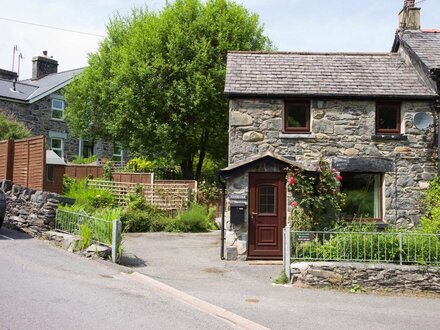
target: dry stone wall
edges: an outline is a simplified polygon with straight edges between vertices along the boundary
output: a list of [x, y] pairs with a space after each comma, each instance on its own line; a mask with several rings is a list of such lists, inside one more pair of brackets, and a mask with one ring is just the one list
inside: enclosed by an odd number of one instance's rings
[[436, 267], [416, 266], [404, 266], [389, 264], [347, 263], [318, 262], [314, 263], [301, 262], [303, 263], [292, 263], [291, 268], [292, 277], [291, 281], [295, 286], [306, 287], [334, 287], [351, 289], [358, 288], [358, 290], [400, 292], [433, 292], [440, 293], [440, 268]]
[[55, 221], [56, 211], [59, 205], [58, 195], [53, 193], [31, 190], [18, 185], [14, 185], [9, 181], [5, 180], [1, 182], [0, 188], [4, 190], [7, 197], [6, 203], [7, 203], [4, 225], [24, 231], [35, 237], [41, 237], [43, 232], [53, 229]]

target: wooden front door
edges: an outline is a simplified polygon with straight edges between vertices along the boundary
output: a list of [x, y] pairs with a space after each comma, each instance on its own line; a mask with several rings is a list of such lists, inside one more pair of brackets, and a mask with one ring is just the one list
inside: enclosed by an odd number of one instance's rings
[[282, 244], [282, 231], [286, 223], [286, 198], [285, 173], [249, 173], [249, 240], [248, 259], [281, 259], [283, 251]]

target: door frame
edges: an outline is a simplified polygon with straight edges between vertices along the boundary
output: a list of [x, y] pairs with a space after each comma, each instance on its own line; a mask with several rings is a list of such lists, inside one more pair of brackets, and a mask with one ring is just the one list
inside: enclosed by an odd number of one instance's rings
[[[249, 207], [248, 214], [248, 234], [247, 259], [252, 260], [252, 259], [263, 260], [280, 260], [283, 256], [283, 247], [282, 243], [283, 233], [283, 229], [286, 225], [287, 207], [287, 189], [285, 183], [285, 172], [249, 172], [248, 195], [248, 203]], [[277, 252], [272, 254], [270, 250], [267, 251], [262, 254], [257, 253], [253, 255], [252, 253], [255, 249], [257, 238], [257, 226], [252, 217], [253, 208], [257, 206], [257, 198], [255, 190], [257, 186], [254, 182], [259, 179], [270, 179], [277, 182], [278, 191], [277, 204], [278, 212], [277, 210], [278, 218], [278, 231], [277, 235], [280, 246], [280, 250], [273, 250]], [[251, 252], [251, 239], [254, 246]], [[253, 230], [251, 230], [251, 226], [253, 226]], [[253, 236], [251, 237], [251, 232]]]

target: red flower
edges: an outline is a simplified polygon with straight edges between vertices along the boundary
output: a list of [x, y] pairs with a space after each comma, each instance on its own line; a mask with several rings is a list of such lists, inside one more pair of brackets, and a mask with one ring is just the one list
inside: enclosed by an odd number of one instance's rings
[[295, 178], [292, 176], [291, 175], [288, 179], [288, 183], [291, 185], [294, 185], [295, 183]]
[[332, 168], [332, 172], [335, 173], [338, 171], [334, 168]]
[[337, 175], [336, 178], [338, 181], [342, 181], [343, 177], [341, 175]]
[[291, 206], [293, 207], [295, 207], [299, 204], [295, 201], [292, 201]]

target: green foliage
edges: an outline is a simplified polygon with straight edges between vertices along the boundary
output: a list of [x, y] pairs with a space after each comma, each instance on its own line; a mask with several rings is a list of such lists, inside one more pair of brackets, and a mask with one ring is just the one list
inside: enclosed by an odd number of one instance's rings
[[418, 230], [410, 232], [401, 232], [402, 238], [402, 250], [400, 250], [400, 240], [399, 235], [400, 231], [397, 228], [389, 227], [378, 232], [375, 224], [352, 224], [334, 228], [334, 230], [325, 235], [325, 239], [320, 235], [316, 235], [312, 241], [299, 243], [293, 242], [293, 244], [298, 244], [294, 248], [298, 256], [304, 259], [331, 260], [341, 261], [345, 260], [358, 261], [382, 261], [400, 263], [400, 252], [402, 252], [402, 258], [403, 262], [413, 262], [417, 264], [424, 265], [429, 261], [433, 264], [440, 264], [440, 255], [436, 253], [440, 242], [439, 237], [427, 236], [425, 232]]
[[13, 118], [0, 113], [0, 140], [10, 140], [27, 138], [32, 136], [30, 130], [22, 123], [17, 121]]
[[63, 187], [62, 191], [64, 195], [65, 194], [72, 188], [70, 187], [76, 183], [76, 180], [64, 174], [63, 177]]
[[81, 250], [83, 250], [89, 247], [90, 246], [93, 239], [93, 233], [91, 228], [88, 223], [85, 223], [80, 225], [80, 232], [81, 240], [78, 248]]
[[131, 207], [127, 208], [121, 215], [121, 220], [124, 232], [150, 232], [163, 231], [165, 228], [167, 220], [165, 212], [153, 206], [147, 204], [140, 209]]
[[287, 284], [289, 281], [289, 279], [285, 273], [285, 272], [286, 271], [282, 270], [277, 278], [273, 280], [273, 283], [276, 284]]
[[117, 203], [112, 193], [108, 191], [104, 190], [103, 190], [99, 192], [98, 192], [95, 194], [90, 196], [90, 198], [89, 202], [92, 207], [96, 209], [101, 208], [110, 208], [117, 207]]
[[436, 176], [431, 182], [423, 200], [421, 200], [422, 205], [425, 209], [425, 214], [420, 220], [419, 230], [422, 232], [440, 234], [440, 177]]
[[[292, 221], [296, 227], [302, 226], [316, 230], [329, 229], [333, 227], [338, 220], [338, 216], [344, 201], [344, 194], [340, 193], [340, 188], [339, 173], [333, 171], [326, 162], [320, 160], [319, 165], [319, 176], [312, 175], [297, 167], [293, 167], [288, 174], [288, 189], [291, 194], [294, 201], [292, 212]], [[297, 206], [303, 210], [296, 210]]]
[[358, 293], [365, 292], [365, 288], [364, 290], [359, 284], [355, 283], [353, 283], [351, 289], [350, 288], [350, 293]]
[[98, 156], [94, 155], [93, 156], [86, 158], [75, 156], [73, 160], [72, 161], [73, 164], [85, 164], [96, 163], [97, 157]]
[[175, 232], [206, 232], [211, 230], [216, 229], [214, 224], [208, 220], [208, 215], [204, 207], [200, 205], [195, 204], [190, 207], [190, 209], [181, 213], [177, 217], [170, 219], [165, 228], [166, 231]]
[[264, 33], [257, 14], [252, 14], [241, 5], [229, 0], [178, 0], [167, 3], [162, 11], [154, 12], [144, 9], [135, 9], [129, 17], [115, 16], [107, 26], [107, 36], [101, 43], [98, 51], [89, 56], [89, 64], [80, 76], [67, 87], [65, 95], [69, 106], [66, 110], [66, 119], [72, 132], [77, 135], [85, 135], [91, 138], [102, 138], [121, 142], [128, 151], [135, 151], [152, 159], [174, 159], [181, 168], [183, 178], [194, 178], [194, 159], [198, 154], [197, 178], [207, 155], [216, 160], [227, 160], [228, 109], [227, 100], [223, 96], [227, 50], [269, 50], [273, 47]]
[[101, 190], [91, 189], [87, 187], [87, 179], [83, 179], [79, 180], [67, 180], [65, 185], [68, 185], [67, 190], [64, 194], [67, 197], [76, 199], [75, 207], [79, 207], [89, 214], [93, 213], [97, 208], [103, 208], [108, 207], [112, 208], [117, 206], [116, 201], [111, 193], [107, 191]]
[[103, 166], [103, 180], [108, 181], [112, 181], [113, 179], [111, 164], [110, 162], [105, 162]]
[[311, 231], [313, 226], [313, 218], [308, 214], [304, 211], [303, 207], [299, 206], [292, 208], [291, 215], [291, 227], [292, 231]]
[[209, 183], [205, 181], [202, 181], [198, 183], [198, 202], [207, 206], [207, 208], [212, 205], [216, 205], [217, 202], [220, 196], [220, 189], [215, 182], [213, 183]]

